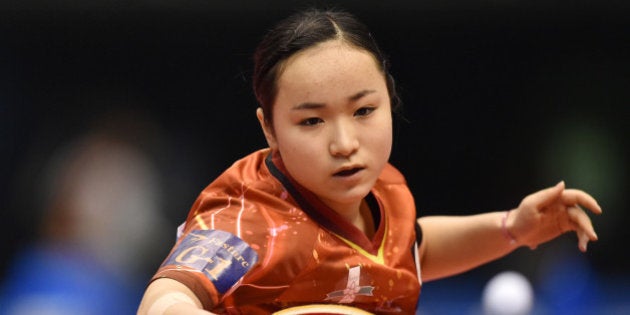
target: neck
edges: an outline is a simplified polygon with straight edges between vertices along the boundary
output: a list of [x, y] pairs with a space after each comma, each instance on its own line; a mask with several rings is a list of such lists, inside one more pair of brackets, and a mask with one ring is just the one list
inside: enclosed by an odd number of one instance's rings
[[329, 205], [329, 207], [343, 217], [361, 231], [371, 238], [375, 232], [374, 223], [371, 212], [367, 203], [363, 198], [361, 201], [355, 204], [345, 205], [339, 205], [333, 206]]

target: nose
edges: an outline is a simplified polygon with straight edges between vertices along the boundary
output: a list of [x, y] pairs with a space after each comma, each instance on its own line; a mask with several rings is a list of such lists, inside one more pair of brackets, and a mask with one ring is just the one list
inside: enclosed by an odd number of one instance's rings
[[358, 137], [356, 130], [351, 123], [344, 122], [340, 122], [335, 124], [331, 133], [331, 139], [329, 147], [330, 152], [332, 156], [339, 157], [347, 157], [353, 154], [358, 150], [359, 146], [359, 141]]

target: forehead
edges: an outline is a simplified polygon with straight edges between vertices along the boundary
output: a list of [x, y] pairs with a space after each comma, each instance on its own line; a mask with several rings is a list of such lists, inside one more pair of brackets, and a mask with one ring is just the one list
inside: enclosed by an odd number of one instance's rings
[[360, 49], [338, 40], [332, 40], [317, 45], [297, 53], [286, 60], [280, 72], [277, 84], [278, 91], [277, 98], [290, 96], [303, 97], [315, 96], [323, 93], [332, 97], [337, 92], [352, 93], [353, 88], [357, 90], [372, 89], [379, 91], [386, 88], [384, 76], [374, 56], [364, 49]]

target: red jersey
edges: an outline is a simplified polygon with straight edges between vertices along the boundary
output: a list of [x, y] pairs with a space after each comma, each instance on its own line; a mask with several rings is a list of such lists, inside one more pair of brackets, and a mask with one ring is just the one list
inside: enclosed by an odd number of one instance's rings
[[418, 261], [415, 257], [417, 227], [414, 201], [403, 176], [391, 165], [386, 165], [366, 200], [371, 201], [370, 208], [377, 223], [375, 235], [370, 239], [361, 231], [322, 202], [312, 193], [303, 188], [288, 176], [280, 157], [265, 149], [256, 152], [236, 162], [201, 192], [188, 215], [182, 235], [153, 279], [165, 277], [177, 280], [188, 286], [198, 297], [206, 309], [217, 313], [240, 314], [268, 314], [290, 306], [328, 303], [352, 305], [375, 313], [414, 314], [421, 286]]

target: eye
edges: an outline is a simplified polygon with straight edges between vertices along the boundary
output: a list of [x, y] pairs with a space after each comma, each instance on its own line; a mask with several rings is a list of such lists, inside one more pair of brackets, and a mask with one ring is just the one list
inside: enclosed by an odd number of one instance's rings
[[299, 125], [304, 126], [313, 126], [315, 125], [323, 122], [323, 120], [319, 118], [315, 117], [311, 117], [303, 120], [299, 122]]
[[362, 107], [355, 111], [354, 115], [357, 116], [361, 117], [362, 116], [366, 116], [372, 113], [376, 108], [374, 107]]

